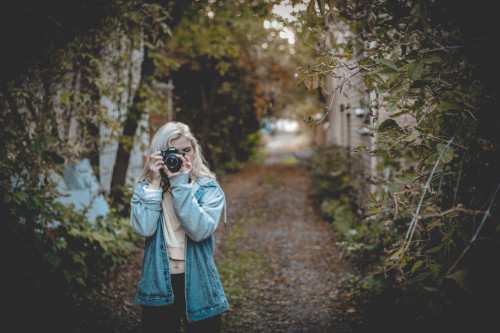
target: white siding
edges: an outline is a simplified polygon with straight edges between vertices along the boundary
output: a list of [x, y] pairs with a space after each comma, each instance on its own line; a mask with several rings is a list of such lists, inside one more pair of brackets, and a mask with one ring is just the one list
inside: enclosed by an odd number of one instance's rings
[[[107, 63], [107, 70], [104, 74], [104, 80], [116, 90], [108, 96], [103, 95], [101, 99], [101, 104], [107, 108], [108, 116], [111, 119], [121, 123], [124, 119], [127, 109], [131, 107], [134, 95], [140, 80], [141, 66], [143, 59], [142, 46], [130, 51], [130, 46], [127, 40], [119, 40], [109, 43], [104, 51], [104, 59]], [[111, 185], [112, 175], [116, 160], [118, 145], [119, 134], [122, 130], [121, 126], [117, 126], [118, 134], [111, 128], [103, 124], [100, 127], [100, 132], [101, 138], [104, 142], [100, 152], [99, 163], [100, 184], [103, 190], [109, 193]], [[127, 183], [136, 178], [142, 169], [143, 163], [143, 157], [146, 153], [148, 136], [147, 132], [148, 126], [146, 115], [139, 124], [131, 153], [127, 175]], [[125, 52], [130, 53], [130, 62], [128, 67], [123, 68], [121, 72], [115, 72], [113, 64], [123, 58]], [[133, 82], [128, 82], [130, 77]]]

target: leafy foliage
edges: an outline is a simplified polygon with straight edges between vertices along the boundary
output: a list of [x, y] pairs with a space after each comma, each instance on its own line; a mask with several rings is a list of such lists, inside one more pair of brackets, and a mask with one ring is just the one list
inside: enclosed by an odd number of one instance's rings
[[344, 241], [352, 235], [360, 221], [360, 207], [356, 198], [363, 175], [358, 159], [349, 157], [347, 152], [341, 147], [332, 145], [325, 148], [319, 149], [308, 160], [308, 166], [310, 169], [311, 180], [315, 189], [315, 197], [320, 201], [321, 213], [328, 220], [333, 221], [339, 241]]
[[[298, 81], [307, 88], [324, 87], [329, 75], [342, 80], [336, 90], [350, 84], [350, 77], [363, 76], [365, 86], [360, 88], [365, 94], [375, 96], [370, 105], [373, 118], [386, 118], [378, 124], [376, 151], [369, 151], [379, 159], [378, 171], [390, 171], [389, 179], [378, 181], [379, 191], [372, 195], [370, 212], [362, 223], [369, 228], [358, 236], [364, 242], [368, 240], [382, 260], [375, 264], [385, 275], [386, 281], [401, 286], [414, 286], [444, 293], [444, 298], [450, 297], [450, 282], [454, 281], [463, 294], [472, 293], [482, 305], [500, 292], [489, 277], [493, 274], [494, 266], [481, 258], [496, 258], [499, 253], [498, 202], [497, 198], [500, 140], [497, 129], [500, 124], [496, 109], [498, 102], [498, 71], [487, 48], [496, 43], [491, 33], [498, 30], [497, 20], [489, 14], [493, 7], [484, 3], [468, 6], [459, 1], [311, 1], [300, 23], [303, 30], [324, 43], [331, 42], [332, 50], [324, 49], [316, 64], [301, 68]], [[343, 76], [338, 73], [345, 68], [351, 74]], [[328, 34], [324, 31], [318, 23], [326, 24]], [[335, 39], [341, 32], [346, 40]], [[486, 288], [492, 288], [488, 296]]]
[[[100, 149], [108, 140], [116, 138], [120, 121], [108, 113], [101, 103], [102, 97], [124, 104], [120, 99], [124, 90], [131, 89], [128, 80], [111, 80], [112, 76], [126, 75], [132, 64], [132, 55], [140, 41], [142, 29], [150, 28], [146, 21], [156, 13], [161, 16], [166, 11], [156, 5], [133, 2], [112, 1], [106, 4], [106, 12], [92, 31], [86, 27], [78, 29], [66, 39], [63, 49], [59, 43], [47, 43], [38, 61], [23, 69], [16, 68], [16, 76], [7, 82], [1, 82], [0, 99], [1, 116], [0, 139], [3, 143], [0, 149], [0, 188], [1, 212], [5, 229], [2, 235], [2, 262], [6, 271], [1, 290], [2, 297], [9, 300], [11, 319], [16, 320], [16, 316], [28, 313], [42, 320], [55, 307], [63, 311], [77, 305], [82, 295], [92, 292], [108, 277], [116, 263], [120, 263], [134, 247], [135, 240], [126, 221], [114, 210], [110, 216], [89, 222], [85, 214], [88, 207], [79, 212], [72, 206], [62, 205], [58, 199], [62, 194], [55, 179], [63, 175], [64, 167], [88, 156], [97, 170]], [[57, 37], [65, 26], [56, 22], [54, 30], [33, 31], [45, 42]], [[99, 136], [99, 126], [110, 128], [110, 136]], [[44, 16], [42, 11], [39, 16], [41, 22], [57, 18]], [[112, 46], [121, 50], [109, 57]]]
[[176, 109], [175, 119], [189, 124], [204, 147], [209, 164], [220, 172], [237, 170], [241, 163], [257, 152], [261, 119], [278, 107], [277, 99], [280, 94], [280, 87], [290, 85], [293, 73], [277, 59], [265, 54], [260, 46], [267, 36], [263, 24], [264, 18], [269, 17], [273, 2], [261, 1], [246, 2], [218, 1], [201, 1], [192, 4], [186, 9], [187, 13], [173, 32], [172, 36], [165, 45], [165, 56], [177, 64], [165, 69], [163, 75], [172, 77], [176, 88], [174, 92]]

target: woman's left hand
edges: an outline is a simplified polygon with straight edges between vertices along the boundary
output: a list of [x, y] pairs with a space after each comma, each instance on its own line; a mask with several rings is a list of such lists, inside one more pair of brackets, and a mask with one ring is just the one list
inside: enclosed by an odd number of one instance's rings
[[171, 177], [171, 176], [179, 174], [188, 174], [191, 172], [192, 168], [192, 163], [189, 157], [190, 156], [184, 155], [184, 156], [177, 154], [176, 153], [176, 157], [177, 157], [182, 161], [182, 165], [179, 171], [175, 173], [172, 173], [168, 168], [164, 168], [167, 170], [167, 176]]

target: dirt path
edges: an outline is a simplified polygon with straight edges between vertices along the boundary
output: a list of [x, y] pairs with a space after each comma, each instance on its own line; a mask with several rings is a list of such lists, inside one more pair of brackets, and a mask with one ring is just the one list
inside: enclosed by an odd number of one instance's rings
[[[231, 254], [238, 252], [253, 254], [254, 263], [248, 265], [247, 276], [241, 280], [246, 291], [243, 301], [229, 297], [234, 304], [227, 316], [230, 322], [225, 324], [227, 331], [242, 332], [351, 332], [344, 320], [346, 309], [342, 306], [343, 296], [337, 287], [348, 274], [348, 266], [340, 261], [338, 249], [334, 245], [334, 238], [330, 224], [322, 220], [316, 211], [311, 198], [311, 184], [306, 170], [298, 165], [263, 164], [249, 164], [228, 183], [222, 184], [228, 199], [228, 216], [230, 221], [227, 230], [218, 230], [216, 260], [221, 261], [223, 273], [225, 264], [231, 260]], [[238, 326], [233, 324], [245, 311], [253, 315], [246, 322]], [[227, 243], [237, 236], [236, 246]], [[261, 274], [254, 272], [251, 268], [261, 272]], [[246, 302], [246, 307], [240, 305]]]
[[[350, 310], [339, 287], [349, 273], [349, 267], [339, 259], [339, 251], [334, 245], [334, 236], [330, 224], [322, 220], [315, 208], [311, 196], [311, 185], [306, 169], [297, 164], [250, 164], [221, 184], [226, 194], [228, 213], [227, 229], [221, 225], [215, 233], [216, 241], [215, 258], [231, 308], [223, 315], [223, 332], [352, 332], [346, 319]], [[129, 264], [119, 268], [114, 277], [97, 296], [93, 295], [82, 305], [78, 315], [52, 327], [51, 332], [140, 332], [140, 307], [133, 302], [141, 270], [142, 250], [131, 256]]]

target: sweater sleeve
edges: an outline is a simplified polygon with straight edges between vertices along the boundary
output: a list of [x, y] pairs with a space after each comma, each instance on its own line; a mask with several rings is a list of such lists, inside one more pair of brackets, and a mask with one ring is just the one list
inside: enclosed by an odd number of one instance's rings
[[130, 224], [134, 231], [139, 235], [145, 237], [149, 237], [155, 234], [156, 231], [161, 210], [161, 206], [162, 190], [155, 190], [147, 189], [147, 185], [140, 183], [135, 189], [131, 201], [131, 211]]
[[170, 182], [174, 199], [174, 210], [186, 233], [193, 241], [198, 242], [202, 241], [210, 237], [215, 231], [218, 225], [221, 214], [225, 204], [225, 198], [222, 190], [215, 181], [201, 186], [203, 186], [203, 193], [199, 201], [194, 196], [192, 192], [192, 184], [188, 183], [189, 178], [189, 174], [179, 174], [174, 176], [170, 177]]

